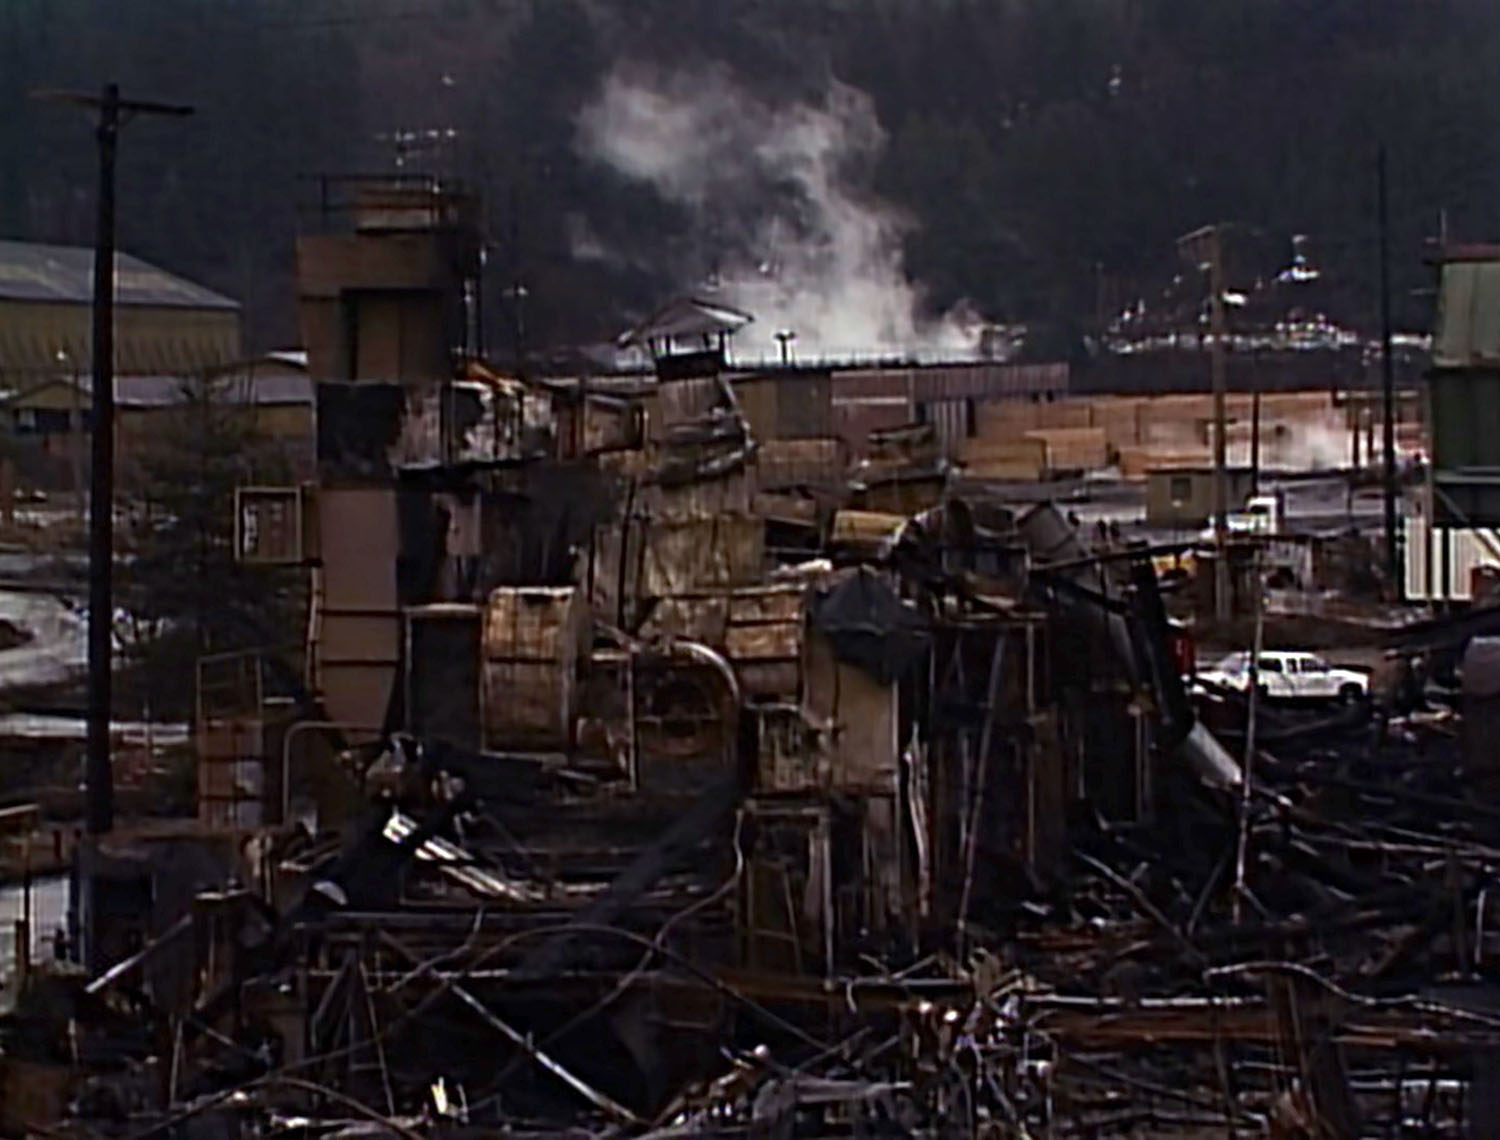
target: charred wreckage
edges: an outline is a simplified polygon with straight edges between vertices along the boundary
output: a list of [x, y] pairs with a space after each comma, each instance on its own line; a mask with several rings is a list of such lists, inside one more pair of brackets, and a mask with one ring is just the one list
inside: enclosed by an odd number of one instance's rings
[[878, 439], [852, 488], [827, 440], [773, 434], [722, 371], [723, 313], [681, 305], [637, 332], [657, 355], [657, 379], [634, 393], [514, 380], [451, 359], [475, 256], [464, 198], [408, 184], [355, 187], [352, 228], [305, 238], [298, 248], [304, 333], [319, 386], [319, 479], [314, 487], [245, 489], [237, 505], [242, 556], [311, 576], [305, 668], [287, 669], [273, 653], [206, 660], [200, 672], [200, 820], [168, 833], [106, 835], [77, 861], [72, 961], [32, 968], [1, 1033], [5, 1129], [38, 1136], [445, 1135], [846, 1136], [1495, 1135], [1500, 1038], [1487, 893], [1500, 855], [1500, 813], [1485, 796], [1493, 765], [1439, 718], [1396, 720], [1377, 736], [1355, 708], [1315, 722], [1281, 722], [1232, 693], [1190, 702], [1181, 630], [1168, 620], [1149, 549], [1092, 550], [1052, 504], [1019, 510], [949, 492], [914, 430]]

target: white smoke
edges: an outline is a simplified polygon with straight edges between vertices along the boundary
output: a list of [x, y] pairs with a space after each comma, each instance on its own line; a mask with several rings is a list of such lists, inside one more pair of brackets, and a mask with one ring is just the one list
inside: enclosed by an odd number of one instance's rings
[[867, 94], [832, 82], [821, 102], [773, 106], [744, 90], [721, 69], [665, 72], [619, 67], [605, 79], [598, 97], [579, 114], [577, 144], [582, 153], [650, 186], [666, 199], [688, 210], [703, 248], [698, 260], [717, 266], [709, 283], [720, 299], [752, 314], [756, 321], [735, 338], [740, 355], [775, 355], [777, 331], [792, 330], [798, 357], [883, 353], [956, 356], [975, 353], [980, 324], [966, 306], [933, 320], [923, 316], [922, 292], [905, 273], [901, 243], [911, 223], [891, 206], [856, 189], [883, 149], [886, 140]]

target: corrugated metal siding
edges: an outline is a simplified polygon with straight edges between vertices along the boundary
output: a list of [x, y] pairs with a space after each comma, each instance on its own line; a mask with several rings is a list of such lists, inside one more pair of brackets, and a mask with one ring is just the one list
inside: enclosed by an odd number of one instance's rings
[[778, 434], [785, 438], [804, 438], [830, 435], [832, 428], [831, 384], [827, 375], [797, 374], [778, 379], [776, 383], [778, 394]]
[[[869, 431], [898, 426], [916, 420], [918, 407], [926, 407], [946, 446], [969, 436], [967, 402], [1064, 394], [1068, 388], [1071, 368], [1066, 363], [1012, 364], [993, 362], [967, 362], [947, 365], [879, 368], [836, 373], [828, 380], [834, 433], [844, 438], [854, 452], [864, 453]], [[821, 434], [816, 430], [798, 434]]]
[[1500, 531], [1487, 528], [1464, 528], [1432, 527], [1425, 517], [1411, 517], [1405, 521], [1405, 593], [1407, 601], [1472, 601], [1475, 571], [1484, 568], [1500, 569]]
[[873, 431], [897, 427], [909, 422], [911, 415], [905, 402], [898, 405], [888, 405], [865, 403], [853, 403], [835, 408], [835, 434], [844, 441], [852, 455], [861, 456], [869, 451], [869, 434]]
[[752, 438], [762, 441], [779, 437], [778, 406], [778, 385], [773, 379], [762, 377], [735, 382], [734, 389], [736, 398], [749, 426]]
[[919, 405], [921, 419], [934, 427], [937, 440], [944, 453], [950, 457], [956, 454], [966, 440], [971, 436], [972, 412], [972, 402], [968, 397], [933, 401]]
[[853, 401], [865, 401], [881, 398], [896, 397], [909, 400], [909, 373], [905, 370], [880, 369], [843, 372], [834, 375], [831, 384], [831, 401], [835, 407]]
[[1500, 262], [1458, 262], [1445, 264], [1442, 268], [1435, 330], [1433, 341], [1433, 364], [1438, 367], [1464, 367], [1479, 364], [1500, 365]]
[[719, 381], [716, 377], [696, 377], [690, 379], [666, 381], [658, 386], [658, 396], [663, 424], [667, 426], [694, 421], [720, 401], [722, 393]]
[[862, 456], [867, 451], [869, 431], [893, 427], [912, 422], [914, 417], [909, 392], [908, 378], [905, 372], [879, 371], [839, 373], [833, 378], [831, 399], [834, 433], [843, 439], [853, 454]]
[[756, 438], [809, 438], [829, 435], [832, 430], [832, 412], [830, 400], [830, 381], [827, 374], [799, 372], [741, 378], [734, 383], [736, 396]]
[[1459, 372], [1436, 373], [1431, 379], [1433, 462], [1438, 469], [1451, 471], [1500, 468], [1500, 371], [1472, 367]]
[[915, 368], [908, 372], [913, 399], [919, 402], [961, 398], [999, 398], [1066, 393], [1069, 383], [1069, 367], [1066, 363], [1016, 364], [989, 362], [976, 362]]
[[833, 484], [841, 479], [847, 466], [846, 447], [843, 440], [831, 437], [807, 439], [773, 439], [762, 442], [757, 457], [758, 481], [762, 490], [804, 485]]
[[[116, 314], [116, 374], [184, 374], [227, 364], [242, 358], [239, 312], [235, 310], [133, 307], [121, 307]], [[91, 314], [88, 306], [56, 303], [36, 303], [0, 300], [0, 375], [41, 378], [69, 372], [73, 367], [87, 373], [91, 357]], [[65, 354], [61, 364], [57, 353]]]

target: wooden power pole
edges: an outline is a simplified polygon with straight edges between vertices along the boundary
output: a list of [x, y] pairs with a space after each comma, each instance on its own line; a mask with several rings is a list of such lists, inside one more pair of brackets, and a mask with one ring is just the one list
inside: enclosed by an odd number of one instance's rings
[[87, 829], [92, 836], [109, 832], [113, 825], [113, 786], [110, 741], [114, 612], [112, 580], [113, 558], [114, 285], [116, 226], [116, 156], [119, 131], [132, 117], [143, 114], [183, 116], [193, 113], [189, 107], [121, 99], [117, 84], [107, 84], [99, 94], [68, 92], [37, 92], [35, 97], [83, 106], [97, 113], [98, 178], [96, 232], [93, 271], [90, 507], [89, 518], [88, 718], [85, 780]]
[[1178, 239], [1180, 254], [1207, 272], [1210, 290], [1210, 358], [1213, 401], [1213, 451], [1214, 479], [1212, 499], [1216, 554], [1215, 559], [1215, 614], [1218, 619], [1225, 620], [1231, 616], [1227, 547], [1228, 486], [1227, 475], [1227, 381], [1225, 351], [1226, 327], [1222, 241], [1223, 229], [1222, 225], [1209, 225]]
[[1383, 422], [1383, 478], [1385, 561], [1390, 588], [1400, 595], [1397, 526], [1397, 482], [1395, 456], [1395, 405], [1389, 260], [1390, 256], [1388, 187], [1386, 150], [1382, 146], [1378, 152], [1377, 167], [1379, 225], [1379, 263], [1382, 358]]

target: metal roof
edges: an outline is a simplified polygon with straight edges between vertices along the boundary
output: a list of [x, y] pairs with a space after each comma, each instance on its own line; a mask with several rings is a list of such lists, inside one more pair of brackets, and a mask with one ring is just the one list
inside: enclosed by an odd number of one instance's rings
[[[93, 248], [10, 241], [0, 241], [0, 299], [89, 305], [93, 299]], [[229, 310], [240, 309], [239, 303], [124, 253], [116, 253], [115, 266], [116, 301], [119, 305]]]
[[[227, 404], [263, 406], [281, 404], [314, 405], [314, 383], [305, 375], [248, 372], [227, 374], [219, 382], [219, 399]], [[197, 385], [199, 381], [178, 376], [119, 376], [115, 378], [116, 404], [123, 406], [146, 407], [166, 407], [185, 402], [187, 387]], [[80, 378], [82, 390], [87, 394], [91, 389], [90, 378], [84, 375]]]
[[1481, 366], [1500, 366], [1500, 259], [1451, 261], [1442, 265], [1437, 315], [1433, 344], [1433, 365], [1442, 369]]
[[690, 297], [679, 297], [667, 303], [636, 327], [621, 335], [617, 342], [620, 348], [648, 344], [654, 341], [666, 341], [735, 332], [753, 319], [750, 315], [729, 306]]
[[[243, 369], [224, 373], [216, 379], [218, 390], [217, 399], [228, 405], [244, 406], [303, 405], [310, 407], [315, 404], [314, 384], [307, 375], [281, 372], [259, 372]], [[201, 384], [200, 378], [177, 375], [121, 375], [114, 378], [115, 402], [117, 406], [137, 408], [164, 408], [186, 402], [189, 390]], [[25, 404], [33, 394], [58, 384], [66, 386], [74, 382], [72, 377], [59, 375], [52, 379], [19, 392], [0, 394], [0, 403]], [[79, 375], [76, 380], [83, 401], [91, 399], [92, 385], [89, 375]]]

